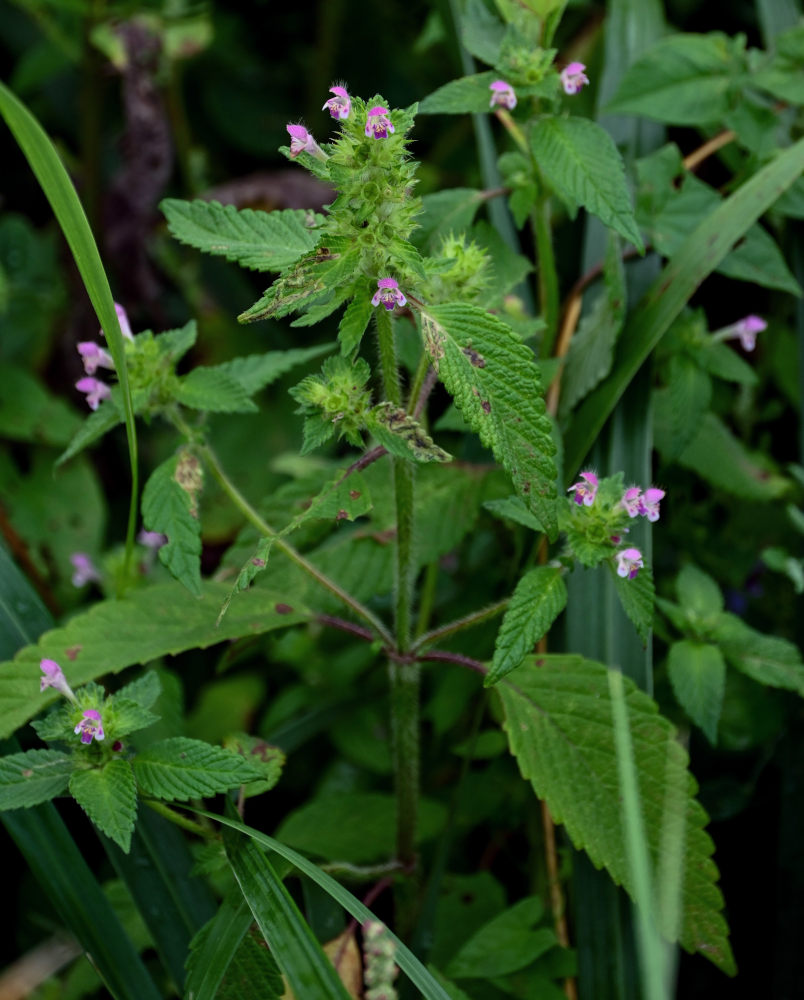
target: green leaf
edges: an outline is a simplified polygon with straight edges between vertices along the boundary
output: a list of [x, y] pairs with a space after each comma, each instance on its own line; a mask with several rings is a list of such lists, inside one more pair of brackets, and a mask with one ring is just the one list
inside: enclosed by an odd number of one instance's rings
[[257, 408], [242, 383], [230, 373], [228, 364], [214, 367], [196, 367], [190, 373], [179, 380], [176, 388], [175, 399], [184, 406], [207, 412], [236, 413], [256, 412]]
[[804, 667], [799, 649], [792, 643], [779, 637], [765, 635], [752, 629], [735, 615], [723, 612], [710, 632], [710, 640], [717, 643], [731, 665], [756, 681], [767, 686], [792, 690], [804, 697]]
[[[633, 893], [621, 804], [611, 700], [606, 667], [578, 656], [540, 656], [519, 669], [515, 682], [507, 678], [496, 689], [502, 700], [509, 743], [524, 778], [530, 781], [537, 796], [545, 800], [555, 821], [564, 824], [575, 847], [586, 850], [596, 867], [605, 867], [616, 883]], [[683, 828], [684, 855], [680, 905], [681, 913], [680, 943], [689, 951], [699, 951], [730, 975], [736, 971], [721, 911], [724, 903], [716, 884], [717, 870], [712, 860], [713, 843], [704, 830], [706, 815], [693, 796], [697, 786], [687, 770], [688, 759], [670, 723], [659, 715], [655, 703], [628, 679], [623, 677], [645, 833], [654, 864], [662, 864], [665, 825]], [[660, 928], [667, 938], [674, 939], [678, 929], [666, 922]], [[687, 790], [683, 798], [670, 793], [675, 787]]]
[[676, 34], [659, 41], [627, 69], [612, 101], [606, 107], [606, 113], [638, 115], [658, 121], [682, 125], [700, 125], [719, 122], [731, 107], [733, 93], [740, 84], [743, 65], [737, 41], [717, 31], [705, 35], [691, 34]]
[[519, 580], [506, 611], [497, 636], [492, 664], [484, 682], [487, 687], [494, 684], [519, 666], [532, 651], [535, 643], [545, 635], [566, 604], [568, 595], [560, 567], [541, 566], [531, 570]]
[[609, 374], [613, 360], [614, 346], [623, 326], [626, 312], [626, 298], [625, 277], [621, 254], [620, 242], [613, 233], [609, 233], [603, 272], [605, 286], [595, 300], [591, 309], [583, 315], [576, 334], [572, 338], [562, 378], [560, 402], [562, 414], [568, 413], [576, 403]]
[[162, 692], [162, 687], [159, 674], [152, 670], [146, 672], [140, 677], [116, 691], [113, 697], [117, 699], [126, 699], [135, 703], [145, 709], [150, 709], [158, 700]]
[[554, 447], [549, 419], [545, 412], [539, 373], [531, 352], [501, 320], [472, 305], [452, 303], [422, 311], [422, 327], [425, 345], [436, 371], [470, 425], [508, 471], [517, 492], [552, 537], [556, 536]]
[[74, 768], [73, 757], [60, 751], [45, 749], [34, 749], [26, 752], [0, 757], [0, 811], [29, 807], [49, 800], [65, 791]]
[[0, 543], [0, 657], [11, 658], [24, 644], [34, 642], [39, 635], [52, 625], [52, 617], [39, 596], [28, 580], [20, 571], [9, 555], [4, 546]]
[[195, 320], [190, 320], [182, 327], [162, 332], [155, 339], [155, 343], [159, 350], [162, 357], [169, 359], [174, 365], [195, 345], [197, 338], [197, 325]]
[[173, 800], [186, 800], [213, 795], [260, 778], [260, 771], [239, 754], [204, 742], [183, 737], [174, 737], [150, 745], [133, 759], [133, 767], [137, 782], [143, 792], [160, 799]]
[[676, 698], [691, 720], [702, 729], [711, 744], [715, 745], [717, 741], [717, 727], [721, 712], [725, 688], [726, 666], [721, 650], [715, 645], [685, 640], [671, 644], [668, 656], [668, 673]]
[[[310, 801], [285, 817], [276, 834], [284, 842], [294, 847], [325, 858], [360, 864], [382, 860], [393, 856], [395, 839], [395, 801], [392, 795], [373, 792], [343, 792], [338, 794], [322, 795]], [[442, 829], [446, 818], [445, 808], [439, 803], [423, 799], [420, 803], [417, 843], [431, 838]], [[360, 816], [360, 824], [353, 823], [354, 816]]]
[[779, 34], [774, 40], [775, 53], [768, 63], [752, 76], [752, 83], [765, 90], [786, 105], [804, 105], [804, 72], [801, 65], [804, 60], [804, 28], [798, 24]]
[[240, 734], [227, 736], [224, 742], [224, 747], [242, 756], [250, 765], [258, 770], [261, 776], [259, 780], [252, 781], [243, 786], [240, 793], [244, 799], [258, 795], [273, 788], [279, 780], [286, 760], [285, 755], [279, 747], [270, 744], [260, 737], [241, 733]]
[[358, 349], [373, 313], [372, 294], [368, 282], [360, 282], [355, 289], [353, 298], [347, 307], [340, 322], [338, 330], [338, 340], [340, 344], [341, 354], [345, 356], [353, 356]]
[[297, 348], [239, 357], [215, 367], [215, 371], [226, 373], [238, 382], [248, 396], [271, 384], [294, 368], [331, 351], [332, 344], [324, 344], [306, 348]]
[[425, 195], [422, 199], [423, 212], [417, 219], [419, 227], [412, 235], [417, 244], [432, 253], [437, 252], [443, 239], [451, 234], [458, 234], [468, 231], [484, 199], [484, 192], [471, 188], [452, 188], [447, 190]]
[[448, 114], [489, 113], [491, 96], [490, 84], [500, 76], [492, 70], [481, 73], [452, 80], [423, 99], [418, 108], [419, 114]]
[[320, 236], [318, 229], [325, 219], [319, 214], [299, 209], [276, 210], [268, 212], [245, 209], [239, 210], [232, 205], [222, 205], [215, 201], [164, 199], [159, 206], [167, 220], [169, 230], [178, 241], [209, 254], [221, 256], [244, 267], [259, 271], [280, 271], [314, 248]]
[[491, 512], [494, 516], [515, 522], [529, 528], [534, 531], [541, 533], [545, 530], [540, 522], [530, 512], [522, 499], [516, 495], [502, 499], [485, 501], [482, 506]]
[[672, 356], [665, 370], [668, 382], [667, 387], [655, 390], [653, 395], [655, 430], [655, 445], [665, 461], [676, 460], [698, 433], [710, 403], [712, 390], [711, 379], [686, 353]]
[[80, 418], [64, 401], [48, 392], [38, 379], [23, 369], [4, 363], [2, 382], [0, 386], [0, 436], [13, 440], [60, 446], [66, 445], [80, 425]]
[[55, 462], [57, 466], [65, 462], [102, 437], [111, 430], [123, 422], [123, 418], [112, 401], [108, 401], [101, 404], [98, 409], [90, 414], [79, 427], [68, 446]]
[[704, 219], [658, 276], [635, 310], [631, 312], [618, 344], [611, 375], [587, 397], [576, 412], [565, 437], [565, 468], [571, 470], [579, 468], [610, 414], [645, 360], [701, 284], [757, 219], [804, 170], [804, 139], [782, 152]]
[[215, 916], [200, 929], [190, 944], [190, 951], [187, 961], [187, 977], [185, 981], [185, 996], [190, 1000], [215, 1000], [219, 995], [219, 988], [245, 937], [253, 920], [251, 912], [239, 888], [234, 885], [224, 898]]
[[645, 250], [635, 220], [622, 159], [612, 139], [599, 125], [585, 118], [575, 117], [562, 118], [546, 117], [537, 121], [530, 135], [531, 148], [540, 170], [555, 192], [572, 207], [581, 205], [637, 247], [641, 251]]
[[724, 605], [723, 597], [719, 585], [708, 575], [695, 566], [688, 563], [681, 570], [676, 580], [675, 587], [680, 604], [688, 611], [700, 617], [704, 617], [722, 612]]
[[730, 347], [725, 344], [709, 340], [696, 354], [696, 361], [711, 374], [721, 379], [742, 385], [751, 386], [755, 385], [758, 380], [753, 368]]
[[679, 464], [695, 472], [716, 487], [741, 498], [760, 501], [768, 501], [783, 495], [788, 489], [787, 481], [759, 463], [765, 456], [752, 456], [719, 418], [710, 412], [706, 414], [699, 425], [698, 433], [678, 457]]
[[367, 416], [367, 428], [388, 451], [397, 458], [423, 463], [436, 462], [448, 462], [452, 460], [452, 456], [437, 445], [425, 431], [421, 424], [403, 408], [386, 401], [375, 406]]
[[128, 380], [124, 342], [107, 278], [88, 222], [71, 180], [52, 143], [37, 121], [7, 87], [0, 82], [0, 111], [26, 157], [52, 208], [67, 241], [90, 300], [103, 330], [113, 358], [118, 378], [127, 434], [132, 483], [128, 530], [128, 539], [133, 540], [138, 490], [137, 450], [134, 412]]
[[124, 851], [128, 853], [135, 823], [137, 808], [137, 795], [133, 772], [128, 761], [116, 757], [101, 767], [74, 771], [69, 783], [69, 791], [94, 824]]
[[60, 697], [54, 692], [39, 693], [40, 663], [41, 658], [54, 659], [61, 664], [71, 685], [77, 687], [106, 674], [190, 649], [202, 648], [246, 635], [255, 635], [308, 621], [312, 613], [294, 601], [294, 608], [284, 601], [286, 596], [262, 589], [244, 594], [219, 628], [215, 620], [229, 589], [227, 584], [204, 582], [200, 599], [196, 598], [179, 583], [161, 584], [132, 592], [126, 599], [101, 601], [88, 611], [76, 615], [64, 626], [45, 633], [37, 644], [23, 648], [13, 660], [0, 664], [0, 737], [6, 736]]
[[[338, 882], [302, 855], [278, 841], [238, 821], [196, 809], [196, 813], [246, 835], [264, 848], [276, 852], [323, 889], [345, 909], [359, 923], [377, 919], [375, 915]], [[395, 947], [395, 962], [427, 1000], [450, 1000], [449, 996], [406, 945], [389, 930], [388, 935]]]
[[227, 830], [224, 834], [224, 843], [234, 874], [266, 942], [281, 968], [295, 996], [312, 1000], [349, 1000], [349, 996], [332, 964], [318, 943], [295, 903], [265, 855], [250, 839], [234, 834]]
[[622, 578], [616, 572], [612, 563], [609, 563], [612, 573], [618, 598], [626, 614], [635, 627], [640, 638], [645, 645], [649, 642], [654, 615], [655, 592], [652, 570], [646, 565], [642, 567], [634, 579]]
[[145, 486], [142, 499], [142, 514], [146, 530], [164, 533], [168, 540], [159, 550], [159, 559], [181, 583], [194, 595], [201, 596], [200, 558], [202, 546], [200, 524], [197, 513], [197, 494], [201, 484], [201, 468], [197, 459], [190, 452], [186, 451], [170, 457], [155, 469]]
[[535, 929], [534, 925], [544, 917], [544, 905], [539, 896], [529, 896], [492, 919], [472, 935], [450, 962], [445, 971], [447, 976], [458, 979], [465, 978], [490, 979], [522, 969], [534, 961], [557, 943], [555, 933], [547, 928]]
[[497, 17], [492, 14], [481, 0], [469, 0], [461, 21], [461, 41], [469, 53], [489, 65], [495, 66], [499, 62], [500, 50], [505, 32], [505, 26]]

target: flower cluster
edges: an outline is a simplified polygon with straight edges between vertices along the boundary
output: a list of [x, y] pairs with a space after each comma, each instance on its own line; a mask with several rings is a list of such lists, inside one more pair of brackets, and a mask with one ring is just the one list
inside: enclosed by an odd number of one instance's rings
[[[110, 397], [111, 391], [108, 385], [94, 376], [99, 367], [114, 370], [115, 366], [111, 355], [95, 341], [78, 342], [77, 349], [82, 360], [86, 376], [76, 382], [75, 387], [86, 395], [86, 402], [93, 411], [98, 409], [101, 402]], [[125, 309], [115, 302], [115, 308], [123, 337], [130, 341], [134, 339]], [[105, 337], [104, 331], [100, 329], [100, 335]]]
[[[74, 705], [78, 705], [78, 700], [67, 681], [61, 667], [56, 661], [47, 658], [41, 660], [40, 667], [42, 674], [40, 681], [40, 693], [51, 687], [58, 691]], [[73, 732], [80, 737], [80, 742], [85, 745], [91, 744], [93, 739], [99, 742], [104, 740], [105, 736], [101, 714], [97, 708], [89, 708], [82, 711], [80, 719], [74, 727]]]
[[364, 978], [366, 989], [364, 996], [365, 1000], [396, 1000], [398, 995], [393, 985], [394, 980], [399, 972], [394, 962], [395, 945], [389, 935], [386, 927], [379, 921], [367, 921], [363, 926], [363, 948], [365, 959]]
[[655, 487], [651, 487], [642, 492], [640, 487], [635, 486], [626, 490], [621, 502], [630, 517], [645, 516], [652, 522], [659, 520], [659, 503], [665, 495], [664, 491]]

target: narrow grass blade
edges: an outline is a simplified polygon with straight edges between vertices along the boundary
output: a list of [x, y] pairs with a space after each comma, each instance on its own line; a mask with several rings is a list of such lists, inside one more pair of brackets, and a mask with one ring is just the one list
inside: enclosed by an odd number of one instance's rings
[[617, 403], [643, 363], [701, 283], [718, 265], [734, 245], [757, 220], [804, 170], [804, 138], [781, 153], [727, 199], [695, 230], [665, 267], [628, 320], [619, 342], [612, 374], [579, 406], [565, 439], [565, 469], [568, 477], [577, 470]]
[[340, 980], [334, 967], [324, 952], [283, 883], [262, 851], [249, 840], [225, 831], [224, 844], [237, 881], [261, 931], [295, 996], [318, 1000], [348, 1000], [349, 996]]
[[191, 961], [188, 966], [184, 995], [187, 1000], [215, 1000], [220, 986], [234, 955], [253, 921], [252, 913], [239, 887], [235, 885], [224, 899], [213, 921], [204, 935], [202, 947], [193, 946]]
[[72, 182], [51, 141], [38, 122], [12, 92], [0, 82], [0, 113], [17, 141], [48, 199], [72, 253], [89, 297], [105, 335], [114, 360], [122, 396], [132, 477], [132, 486], [127, 537], [127, 556], [129, 560], [133, 550], [137, 511], [138, 477], [137, 447], [134, 414], [127, 374], [124, 343], [110, 288], [90, 226]]
[[[313, 880], [338, 902], [354, 918], [362, 924], [368, 920], [377, 920], [376, 916], [355, 897], [334, 879], [302, 855], [273, 838], [238, 821], [202, 810], [193, 810], [198, 814], [245, 834], [264, 848], [275, 852], [293, 864], [299, 871]], [[450, 1000], [449, 996], [419, 960], [396, 936], [388, 932], [396, 947], [395, 962], [422, 994], [425, 1000]]]

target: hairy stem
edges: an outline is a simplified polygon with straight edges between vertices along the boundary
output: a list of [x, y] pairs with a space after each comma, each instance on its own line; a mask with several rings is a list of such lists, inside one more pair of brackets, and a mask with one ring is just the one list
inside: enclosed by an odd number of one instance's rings
[[216, 480], [227, 495], [248, 521], [264, 536], [275, 538], [274, 544], [293, 562], [321, 586], [333, 594], [359, 617], [368, 622], [386, 645], [393, 645], [393, 639], [385, 626], [375, 614], [318, 569], [285, 540], [260, 516], [225, 473], [216, 454], [207, 443], [198, 446], [198, 450]]
[[458, 632], [481, 623], [502, 613], [508, 607], [509, 599], [507, 598], [501, 601], [478, 610], [418, 637], [412, 647], [412, 651], [418, 651]]
[[559, 311], [559, 290], [554, 251], [552, 241], [550, 218], [550, 198], [543, 193], [531, 211], [531, 222], [537, 254], [539, 303], [541, 313], [546, 325], [539, 354], [543, 357], [550, 357], [557, 330]]

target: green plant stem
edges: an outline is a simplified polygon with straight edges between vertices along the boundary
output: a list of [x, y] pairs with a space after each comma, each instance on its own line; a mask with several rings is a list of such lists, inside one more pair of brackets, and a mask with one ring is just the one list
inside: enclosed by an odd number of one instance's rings
[[176, 812], [164, 803], [157, 800], [146, 800], [144, 802], [157, 813], [183, 829], [206, 839], [219, 839], [218, 833], [210, 827], [206, 826]]
[[435, 599], [438, 578], [439, 564], [437, 560], [427, 564], [424, 581], [421, 590], [419, 600], [419, 610], [415, 632], [416, 637], [421, 636], [426, 629], [431, 616]]
[[207, 443], [197, 445], [198, 451], [222, 489], [250, 523], [264, 536], [274, 538], [274, 544], [292, 561], [321, 586], [333, 594], [359, 617], [368, 622], [386, 645], [393, 646], [393, 639], [385, 626], [375, 614], [318, 569], [277, 533], [258, 513], [232, 482], [222, 467], [216, 454]]
[[413, 381], [409, 395], [408, 406], [408, 412], [414, 413], [423, 389], [427, 373], [430, 368], [430, 358], [427, 352], [423, 350], [418, 366], [414, 375]]
[[538, 278], [538, 289], [541, 315], [546, 323], [540, 350], [541, 357], [550, 357], [557, 332], [559, 313], [559, 289], [550, 223], [550, 197], [542, 194], [531, 212], [531, 225], [537, 252]]
[[385, 398], [396, 405], [401, 405], [402, 397], [393, 334], [393, 330], [389, 313], [383, 308], [376, 308], [375, 313], [375, 319], [382, 379]]
[[426, 647], [434, 644], [458, 632], [479, 624], [502, 613], [508, 607], [509, 599], [506, 599], [472, 613], [422, 635], [417, 638], [411, 648], [411, 652], [417, 652]]

